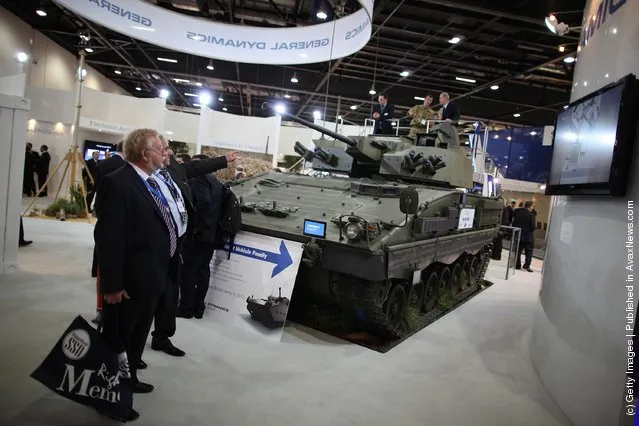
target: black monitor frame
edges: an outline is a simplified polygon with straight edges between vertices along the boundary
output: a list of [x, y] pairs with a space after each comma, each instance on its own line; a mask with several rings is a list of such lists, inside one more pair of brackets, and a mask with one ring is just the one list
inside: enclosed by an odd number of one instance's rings
[[[327, 238], [326, 237], [327, 229], [327, 224], [326, 222], [309, 219], [304, 219], [303, 231], [303, 235], [314, 238], [323, 239]], [[306, 223], [309, 222], [323, 225], [323, 227], [324, 231], [322, 236], [321, 237], [317, 235], [308, 233], [306, 233]]]
[[[637, 82], [634, 74], [630, 74], [606, 86], [571, 103], [567, 109], [569, 109], [616, 87], [623, 86], [617, 128], [615, 144], [613, 149], [611, 167], [608, 182], [577, 184], [559, 184], [551, 185], [549, 181], [546, 187], [545, 195], [578, 195], [609, 196], [626, 196], [637, 130], [637, 124], [639, 101], [637, 94]], [[560, 112], [555, 119], [555, 129], [553, 137], [551, 163], [551, 169], [555, 153], [557, 130]]]

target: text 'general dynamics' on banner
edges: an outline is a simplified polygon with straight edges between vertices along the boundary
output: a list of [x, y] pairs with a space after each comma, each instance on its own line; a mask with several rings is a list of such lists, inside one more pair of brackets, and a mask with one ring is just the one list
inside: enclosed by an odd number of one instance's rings
[[263, 64], [300, 64], [322, 62], [350, 55], [362, 49], [370, 39], [373, 0], [357, 0], [363, 7], [354, 13], [331, 22], [295, 28], [265, 28], [226, 24], [188, 16], [167, 10], [140, 0], [53, 0], [58, 4], [86, 18], [112, 30], [149, 43], [170, 49], [195, 55], [235, 62]]

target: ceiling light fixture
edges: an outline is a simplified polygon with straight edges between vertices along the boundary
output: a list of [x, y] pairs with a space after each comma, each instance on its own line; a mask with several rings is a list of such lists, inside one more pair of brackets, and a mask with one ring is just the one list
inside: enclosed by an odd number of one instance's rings
[[89, 47], [87, 47], [86, 49], [85, 47], [85, 52], [89, 53], [93, 53], [94, 51], [94, 49]]
[[183, 83], [187, 84], [190, 83], [190, 80], [183, 79], [177, 78], [172, 79], [177, 83]]
[[17, 58], [18, 62], [23, 63], [27, 61], [28, 59], [28, 55], [24, 52], [18, 52], [16, 55], [16, 60]]
[[410, 74], [410, 72], [408, 71], [402, 71], [400, 74], [400, 76], [404, 77], [408, 77]]
[[211, 71], [215, 69], [214, 68], [213, 62], [211, 59], [210, 61], [206, 68]]
[[321, 10], [316, 13], [316, 17], [323, 20], [327, 19], [328, 15], [323, 11], [322, 12]]
[[564, 57], [564, 62], [569, 64], [572, 63], [573, 63], [577, 60], [574, 57], [570, 56], [565, 58]]
[[224, 99], [221, 95], [218, 99], [219, 100], [217, 101], [224, 102]]
[[113, 72], [116, 74], [119, 75], [123, 74], [121, 73], [123, 72], [117, 69]]
[[498, 90], [499, 88], [499, 86], [497, 85], [493, 85], [489, 88], [492, 90]]
[[342, 120], [342, 116], [340, 115], [338, 115], [337, 118], [338, 120]]
[[284, 96], [285, 98], [290, 99], [291, 98], [290, 94], [286, 93]]
[[565, 50], [565, 46], [561, 45], [559, 47], [559, 52], [564, 52]]
[[186, 92], [188, 93], [184, 93], [185, 96], [194, 97], [198, 97], [198, 95], [192, 93]]
[[206, 92], [201, 92], [199, 95], [199, 100], [200, 104], [207, 105], [208, 105], [211, 103], [212, 99], [212, 97], [210, 93]]
[[195, 85], [198, 87], [202, 87], [203, 85], [204, 84], [200, 82], [196, 82]]
[[458, 81], [470, 83], [476, 83], [476, 80], [468, 78], [462, 77], [456, 77], [457, 82]]
[[508, 136], [506, 139], [509, 141], [513, 140], [512, 139], [512, 137]]
[[196, 107], [201, 108], [202, 106], [201, 104], [197, 103], [193, 103], [193, 106]]
[[320, 111], [319, 110], [315, 110], [314, 112], [313, 110], [313, 118], [316, 120], [321, 120], [322, 116]]
[[424, 97], [414, 96], [415, 101], [416, 100], [423, 101], [426, 99]]
[[222, 109], [223, 111], [227, 111], [229, 110], [225, 107], [223, 107]]
[[179, 62], [175, 59], [165, 58], [161, 57], [157, 57], [157, 60], [170, 63], [176, 63]]
[[298, 83], [299, 81], [297, 77], [296, 73], [294, 73], [290, 80], [293, 83]]
[[536, 136], [537, 134], [537, 132], [533, 131], [531, 131], [530, 134], [532, 136]]
[[514, 116], [512, 117], [518, 118], [522, 115], [518, 113], [516, 113], [512, 115]]
[[549, 31], [557, 35], [561, 36], [565, 36], [570, 30], [569, 26], [563, 22], [559, 22], [554, 14], [549, 14], [545, 19], [545, 23]]
[[570, 106], [566, 105], [562, 108], [565, 110], [569, 108], [568, 107]]
[[349, 108], [352, 110], [356, 110], [358, 108], [357, 105], [353, 105]]
[[160, 97], [164, 99], [168, 98], [169, 94], [169, 91], [166, 89], [161, 89], [159, 95]]
[[279, 103], [275, 105], [275, 109], [276, 113], [281, 114], [285, 112], [286, 112], [286, 107], [283, 103]]
[[449, 41], [449, 43], [454, 44], [458, 44], [461, 40], [462, 38], [459, 36], [454, 36], [456, 37], [452, 37]]
[[499, 139], [499, 135], [495, 135], [494, 138], [495, 139]]
[[139, 87], [136, 87], [135, 89], [136, 91], [140, 91], [143, 90]]
[[39, 16], [43, 17], [47, 16], [46, 10], [45, 12], [43, 9], [37, 9], [36, 12]]
[[370, 90], [369, 89], [369, 94], [371, 95], [375, 95], [377, 93], [375, 89], [372, 86]]

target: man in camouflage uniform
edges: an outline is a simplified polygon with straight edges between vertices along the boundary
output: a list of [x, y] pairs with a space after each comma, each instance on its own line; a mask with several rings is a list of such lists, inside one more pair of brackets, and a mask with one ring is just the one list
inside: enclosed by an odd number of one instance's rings
[[438, 115], [431, 107], [434, 98], [430, 95], [427, 95], [422, 105], [417, 105], [413, 107], [408, 111], [408, 115], [412, 117], [411, 126], [409, 137], [415, 137], [419, 133], [424, 133], [427, 127], [426, 122], [430, 120], [438, 120]]

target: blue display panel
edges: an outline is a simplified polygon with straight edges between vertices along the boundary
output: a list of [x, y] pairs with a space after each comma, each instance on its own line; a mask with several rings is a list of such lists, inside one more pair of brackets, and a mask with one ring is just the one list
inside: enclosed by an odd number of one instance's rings
[[307, 236], [324, 239], [326, 235], [326, 223], [324, 222], [317, 221], [306, 219], [304, 221], [304, 229], [303, 233]]

